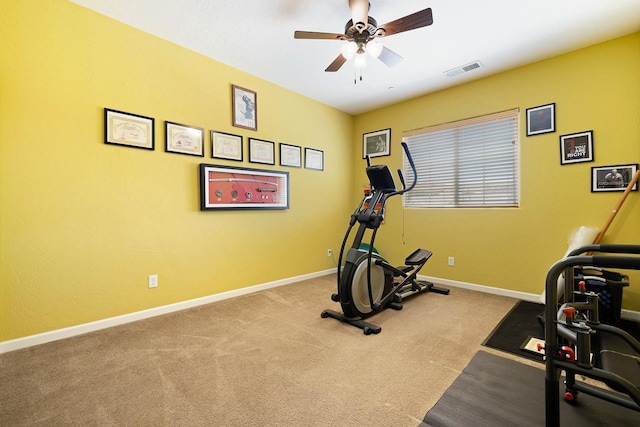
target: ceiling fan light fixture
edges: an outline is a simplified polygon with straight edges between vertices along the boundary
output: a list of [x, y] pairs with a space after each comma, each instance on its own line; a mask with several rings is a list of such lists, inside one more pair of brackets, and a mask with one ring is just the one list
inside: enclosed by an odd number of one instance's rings
[[348, 42], [342, 45], [341, 52], [344, 57], [344, 58], [348, 60], [353, 58], [355, 55], [358, 48], [357, 44], [354, 42]]
[[370, 54], [373, 58], [378, 58], [383, 50], [383, 44], [376, 40], [371, 40], [366, 46], [366, 52]]
[[366, 68], [366, 59], [364, 53], [359, 53], [355, 55], [354, 67], [358, 69]]

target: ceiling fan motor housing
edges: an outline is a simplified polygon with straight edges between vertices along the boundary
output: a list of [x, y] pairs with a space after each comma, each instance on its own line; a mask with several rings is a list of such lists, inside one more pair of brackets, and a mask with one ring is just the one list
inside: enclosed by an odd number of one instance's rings
[[369, 16], [367, 25], [361, 22], [354, 25], [353, 20], [348, 21], [345, 26], [345, 34], [349, 39], [353, 39], [357, 41], [358, 36], [364, 37], [367, 40], [374, 37], [379, 37], [384, 35], [384, 29], [377, 29], [377, 21], [373, 17]]

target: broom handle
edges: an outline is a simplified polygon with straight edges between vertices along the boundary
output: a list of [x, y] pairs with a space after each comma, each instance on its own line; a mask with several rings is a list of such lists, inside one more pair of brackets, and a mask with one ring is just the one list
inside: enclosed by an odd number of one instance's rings
[[593, 243], [595, 244], [599, 244], [607, 230], [613, 221], [615, 217], [625, 201], [631, 190], [640, 177], [640, 170], [637, 170], [620, 199], [615, 207], [611, 213], [604, 226], [595, 239]]

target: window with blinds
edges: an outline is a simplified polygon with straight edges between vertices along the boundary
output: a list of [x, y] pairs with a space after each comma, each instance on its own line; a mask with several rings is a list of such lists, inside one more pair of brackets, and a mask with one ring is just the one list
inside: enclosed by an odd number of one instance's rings
[[[413, 208], [446, 207], [517, 207], [519, 202], [519, 110], [516, 109], [489, 115], [420, 129], [403, 133], [403, 139], [407, 144], [416, 166], [418, 177], [416, 187], [403, 195], [403, 206]], [[411, 182], [412, 172], [409, 164], [405, 156], [403, 167], [403, 172], [408, 182]]]

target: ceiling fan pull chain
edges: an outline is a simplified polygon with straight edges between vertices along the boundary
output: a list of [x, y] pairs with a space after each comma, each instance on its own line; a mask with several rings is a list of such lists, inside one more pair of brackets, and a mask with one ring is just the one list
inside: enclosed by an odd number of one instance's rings
[[363, 79], [362, 72], [363, 72], [362, 68], [358, 68], [354, 67], [354, 84], [357, 84], [358, 76], [358, 70], [360, 74], [359, 77], [359, 79], [362, 83]]

